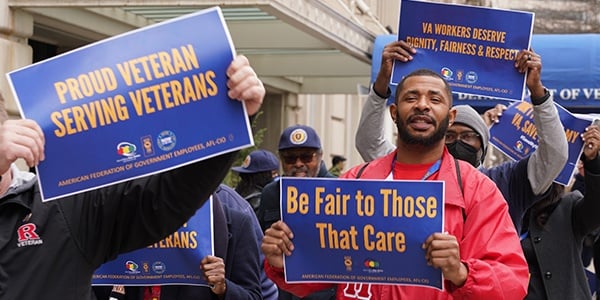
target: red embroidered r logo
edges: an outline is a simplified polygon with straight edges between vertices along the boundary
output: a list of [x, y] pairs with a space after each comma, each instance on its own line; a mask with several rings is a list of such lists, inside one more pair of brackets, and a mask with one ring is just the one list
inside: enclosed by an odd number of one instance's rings
[[35, 224], [31, 223], [27, 223], [19, 227], [17, 231], [18, 237], [18, 241], [21, 242], [28, 240], [38, 240], [40, 239], [39, 235], [35, 232], [37, 228]]

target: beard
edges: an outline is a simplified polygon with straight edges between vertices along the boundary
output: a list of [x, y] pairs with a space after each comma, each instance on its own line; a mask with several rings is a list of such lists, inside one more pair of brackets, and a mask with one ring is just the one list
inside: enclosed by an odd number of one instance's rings
[[[295, 177], [317, 177], [319, 169], [314, 170], [306, 166], [299, 167], [291, 166], [285, 173], [286, 176]], [[301, 176], [298, 174], [303, 173], [306, 175]]]
[[401, 119], [398, 113], [396, 115], [396, 126], [398, 131], [399, 139], [405, 143], [411, 145], [419, 145], [427, 147], [435, 144], [439, 142], [444, 139], [447, 130], [449, 126], [449, 114], [442, 120], [438, 126], [437, 122], [434, 118], [432, 121], [432, 125], [437, 128], [431, 135], [423, 137], [413, 135], [408, 131], [408, 127], [404, 120]]

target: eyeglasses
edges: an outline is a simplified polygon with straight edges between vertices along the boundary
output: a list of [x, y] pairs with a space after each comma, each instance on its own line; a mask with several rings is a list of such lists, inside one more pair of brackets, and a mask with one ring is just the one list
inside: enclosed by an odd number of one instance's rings
[[458, 139], [459, 139], [464, 142], [469, 144], [474, 143], [479, 139], [480, 135], [473, 131], [465, 131], [460, 133], [452, 132], [447, 132], [445, 136], [445, 143], [453, 143]]
[[315, 152], [311, 152], [313, 153], [301, 153], [299, 154], [295, 153], [281, 154], [282, 161], [286, 164], [294, 164], [296, 163], [298, 159], [300, 159], [302, 163], [308, 163], [312, 162], [317, 153]]

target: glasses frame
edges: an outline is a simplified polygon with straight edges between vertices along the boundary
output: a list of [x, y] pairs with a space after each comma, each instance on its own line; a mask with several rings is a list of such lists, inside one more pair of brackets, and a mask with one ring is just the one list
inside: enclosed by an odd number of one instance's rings
[[298, 153], [290, 154], [280, 154], [281, 159], [283, 163], [288, 164], [294, 164], [296, 163], [298, 159], [300, 159], [302, 163], [307, 164], [313, 161], [316, 156], [318, 155], [318, 151], [314, 151], [311, 153], [304, 153], [296, 154]]
[[[464, 131], [459, 133], [453, 132], [446, 132], [445, 137], [445, 143], [449, 144], [454, 142], [458, 140], [460, 140], [466, 143], [471, 144], [478, 141], [481, 135], [474, 131]], [[448, 138], [449, 134], [455, 136], [451, 138]]]

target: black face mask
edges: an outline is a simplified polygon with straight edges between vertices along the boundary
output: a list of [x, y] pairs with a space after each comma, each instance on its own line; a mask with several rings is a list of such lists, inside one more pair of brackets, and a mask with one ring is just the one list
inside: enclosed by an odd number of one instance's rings
[[460, 140], [454, 141], [456, 142], [446, 144], [447, 148], [454, 158], [465, 161], [469, 163], [475, 167], [478, 167], [480, 163], [480, 158], [479, 151], [472, 146], [465, 143]]

